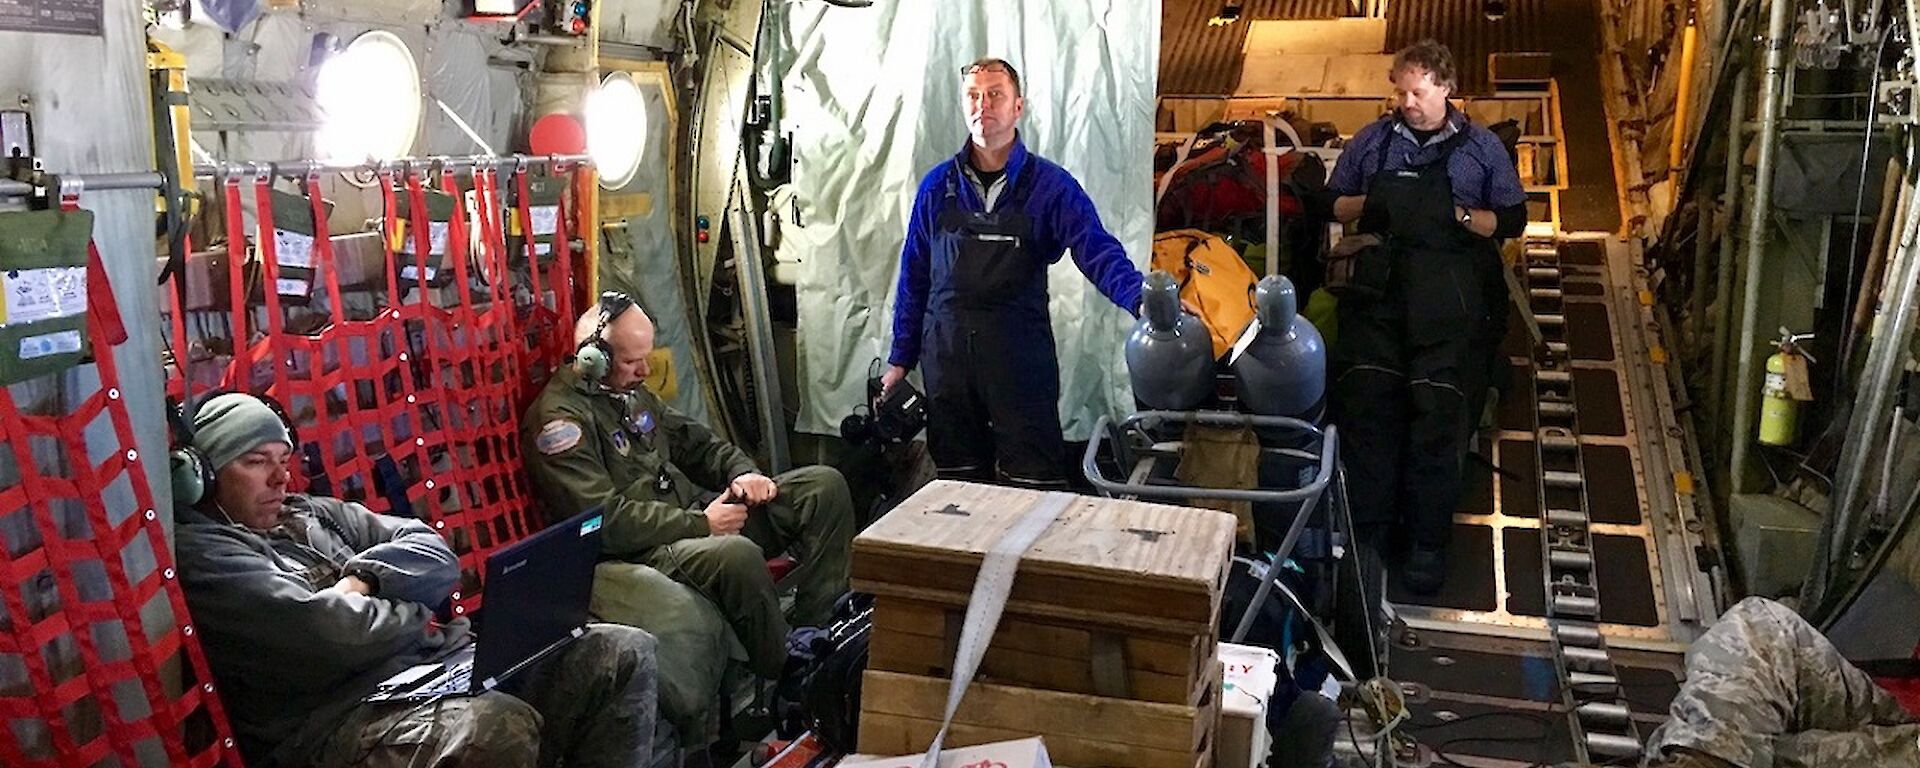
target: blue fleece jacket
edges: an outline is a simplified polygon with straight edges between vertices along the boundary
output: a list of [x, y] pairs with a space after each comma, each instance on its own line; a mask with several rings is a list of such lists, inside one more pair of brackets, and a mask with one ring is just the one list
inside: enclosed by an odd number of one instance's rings
[[958, 189], [957, 206], [968, 212], [991, 212], [987, 201], [1004, 198], [1019, 185], [1031, 185], [1023, 211], [1033, 222], [1033, 238], [1026, 251], [1051, 265], [1070, 249], [1076, 266], [1106, 298], [1130, 314], [1137, 314], [1143, 276], [1130, 260], [1121, 244], [1104, 228], [1095, 205], [1074, 177], [1060, 166], [1028, 151], [1017, 134], [1002, 180], [984, 190], [968, 168], [969, 147], [927, 172], [916, 195], [903, 248], [893, 318], [893, 340], [888, 363], [911, 369], [920, 363], [923, 330], [929, 313], [947, 312], [954, 286], [935, 283], [930, 256], [950, 180]]

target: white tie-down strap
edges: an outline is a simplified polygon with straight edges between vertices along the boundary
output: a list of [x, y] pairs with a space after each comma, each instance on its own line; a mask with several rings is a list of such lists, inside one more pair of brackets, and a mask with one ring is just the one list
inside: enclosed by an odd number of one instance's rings
[[1049, 526], [1078, 497], [1064, 492], [1050, 492], [1010, 527], [984, 555], [965, 616], [953, 666], [953, 674], [941, 727], [922, 758], [919, 768], [937, 768], [940, 752], [949, 727], [961, 703], [968, 686], [978, 670], [1007, 602], [1019, 562], [1025, 552]]
[[1168, 190], [1175, 177], [1176, 172], [1189, 160], [1191, 153], [1197, 141], [1197, 134], [1188, 134], [1186, 138], [1177, 151], [1174, 164], [1163, 174], [1155, 194], [1155, 202], [1156, 208]]
[[[1279, 158], [1303, 146], [1300, 138], [1289, 123], [1279, 117], [1269, 117], [1262, 120], [1263, 130], [1263, 151], [1266, 156], [1266, 219], [1265, 242], [1267, 275], [1277, 275], [1279, 262], [1279, 189], [1280, 185]], [[1276, 147], [1276, 129], [1290, 141], [1289, 147]]]

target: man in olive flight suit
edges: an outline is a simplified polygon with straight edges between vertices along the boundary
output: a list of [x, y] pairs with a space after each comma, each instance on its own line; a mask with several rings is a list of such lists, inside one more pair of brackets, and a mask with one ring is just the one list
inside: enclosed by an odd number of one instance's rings
[[[654, 322], [624, 294], [608, 293], [577, 322], [575, 363], [556, 372], [522, 420], [525, 461], [544, 510], [557, 521], [597, 505], [605, 509], [604, 550], [608, 557], [649, 567], [694, 589], [716, 605], [746, 649], [752, 669], [762, 677], [777, 678], [785, 664], [789, 619], [783, 616], [765, 559], [787, 551], [802, 563], [791, 622], [803, 626], [824, 626], [847, 586], [849, 549], [854, 526], [853, 507], [845, 479], [831, 467], [804, 467], [769, 478], [760, 473], [750, 457], [697, 422], [667, 407], [642, 386], [654, 344]], [[596, 593], [610, 584], [604, 577], [596, 583]], [[675, 672], [663, 662], [664, 678]]]

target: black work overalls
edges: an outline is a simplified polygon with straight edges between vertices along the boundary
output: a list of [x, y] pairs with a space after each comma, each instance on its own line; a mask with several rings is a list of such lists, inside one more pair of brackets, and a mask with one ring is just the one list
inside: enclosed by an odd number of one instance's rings
[[1333, 350], [1335, 419], [1341, 430], [1341, 450], [1355, 523], [1364, 533], [1403, 529], [1413, 546], [1444, 551], [1461, 489], [1462, 466], [1471, 435], [1468, 388], [1485, 380], [1472, 366], [1484, 364], [1475, 344], [1484, 336], [1483, 263], [1493, 242], [1469, 233], [1456, 218], [1447, 165], [1449, 154], [1467, 135], [1465, 128], [1441, 144], [1439, 153], [1424, 164], [1385, 171], [1386, 153], [1396, 151], [1391, 137], [1383, 144], [1376, 171], [1370, 180], [1361, 228], [1383, 236], [1388, 275], [1379, 297], [1343, 297], [1338, 308], [1340, 332]]
[[1034, 223], [1025, 211], [1033, 184], [1026, 174], [1006, 176], [1007, 187], [989, 211], [971, 211], [961, 200], [964, 169], [956, 169], [949, 177], [931, 241], [934, 294], [948, 297], [931, 307], [923, 338], [923, 370], [928, 387], [929, 451], [941, 477], [1051, 488], [1065, 488], [1062, 465], [1064, 446], [1058, 412], [1059, 372], [1047, 303], [1047, 261], [1034, 254]]

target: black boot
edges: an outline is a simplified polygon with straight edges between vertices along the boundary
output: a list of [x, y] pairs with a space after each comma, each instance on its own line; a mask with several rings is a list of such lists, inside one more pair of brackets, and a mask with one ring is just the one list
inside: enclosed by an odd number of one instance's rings
[[1401, 571], [1401, 580], [1404, 587], [1412, 593], [1423, 596], [1430, 596], [1438, 593], [1444, 585], [1447, 573], [1446, 555], [1443, 550], [1427, 548], [1415, 545], [1411, 550]]

